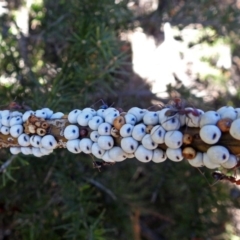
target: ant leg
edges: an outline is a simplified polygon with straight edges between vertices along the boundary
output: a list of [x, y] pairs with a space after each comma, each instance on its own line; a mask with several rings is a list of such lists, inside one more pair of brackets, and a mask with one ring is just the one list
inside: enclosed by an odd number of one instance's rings
[[99, 100], [90, 106], [91, 108], [95, 106], [96, 104], [100, 102], [105, 106], [107, 106], [108, 109], [108, 106], [104, 101], [103, 99], [99, 99]]
[[91, 153], [90, 156], [92, 159], [93, 168], [97, 168], [99, 172], [101, 172], [100, 167], [101, 169], [101, 165], [99, 165], [95, 160], [93, 155]]
[[202, 172], [197, 166], [197, 168], [200, 173], [204, 178], [208, 184], [210, 188], [211, 187], [212, 187], [216, 184], [217, 184], [220, 179], [217, 179], [214, 183], [210, 184], [210, 183], [206, 177], [204, 173], [205, 172]]

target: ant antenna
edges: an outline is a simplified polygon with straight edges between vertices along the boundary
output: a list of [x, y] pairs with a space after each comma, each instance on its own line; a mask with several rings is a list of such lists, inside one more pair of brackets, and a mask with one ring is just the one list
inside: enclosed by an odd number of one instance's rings
[[202, 172], [197, 166], [197, 168], [200, 173], [205, 179], [209, 186], [209, 187], [213, 187], [220, 179], [218, 179], [212, 184], [210, 184], [210, 183], [206, 177], [204, 173], [205, 172]]
[[101, 102], [103, 104], [98, 108], [102, 109], [106, 109], [113, 106], [115, 104], [113, 103], [109, 106], [105, 103], [103, 99], [99, 99], [99, 100], [89, 107], [94, 107], [97, 103]]
[[91, 153], [90, 156], [92, 158], [93, 168], [97, 168], [99, 172], [101, 172], [100, 168], [102, 167], [100, 166], [99, 166], [95, 160], [93, 155]]

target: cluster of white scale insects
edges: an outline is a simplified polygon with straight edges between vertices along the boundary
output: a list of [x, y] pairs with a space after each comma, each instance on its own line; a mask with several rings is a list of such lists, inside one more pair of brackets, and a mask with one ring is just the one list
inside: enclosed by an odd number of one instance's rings
[[[185, 157], [192, 166], [197, 167], [205, 166], [210, 169], [222, 167], [229, 169], [237, 165], [237, 157], [229, 152], [227, 148], [216, 144], [219, 140], [223, 132], [229, 131], [233, 138], [240, 140], [240, 108], [235, 108], [227, 106], [215, 111], [208, 111], [204, 113], [202, 110], [193, 108], [173, 109], [170, 107], [165, 107], [158, 111], [151, 111], [134, 107], [125, 112], [120, 112], [115, 108], [111, 107], [97, 110], [90, 108], [72, 110], [68, 115], [68, 121], [63, 134], [66, 141], [66, 148], [71, 152], [77, 154], [82, 152], [86, 154], [92, 154], [93, 156], [106, 162], [119, 162], [129, 158], [135, 158], [142, 162], [147, 162], [152, 161], [156, 163], [164, 162], [168, 159], [175, 162], [182, 161]], [[24, 123], [33, 115], [47, 121], [51, 119], [61, 119], [64, 114], [59, 112], [55, 113], [47, 107], [42, 109], [34, 111], [28, 111], [23, 114], [21, 112], [5, 110], [0, 112], [1, 116], [1, 133], [5, 135], [10, 135], [18, 140], [18, 144], [22, 147], [10, 147], [11, 154], [32, 154], [37, 157], [50, 154], [54, 149], [58, 147], [58, 141], [54, 136], [48, 133], [43, 135], [27, 133], [24, 128]], [[212, 145], [205, 153], [196, 151], [191, 145], [191, 140], [188, 135], [178, 129], [185, 126], [187, 128], [200, 128], [199, 136], [206, 143]], [[85, 129], [87, 134], [81, 136], [81, 129]], [[226, 120], [229, 128], [226, 131]], [[221, 120], [225, 121], [222, 126]]]

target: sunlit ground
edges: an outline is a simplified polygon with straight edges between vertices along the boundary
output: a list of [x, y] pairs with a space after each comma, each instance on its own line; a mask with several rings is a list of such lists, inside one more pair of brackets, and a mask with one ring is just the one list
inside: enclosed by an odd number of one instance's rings
[[[137, 28], [133, 31], [122, 34], [122, 38], [129, 41], [132, 46], [133, 57], [132, 58], [133, 68], [135, 72], [152, 85], [152, 92], [156, 94], [160, 97], [167, 97], [166, 90], [166, 85], [171, 84], [174, 86], [176, 83], [174, 76], [174, 74], [182, 81], [183, 85], [189, 88], [194, 84], [194, 80], [199, 76], [202, 80], [208, 76], [212, 76], [215, 78], [221, 78], [221, 67], [228, 71], [231, 67], [231, 54], [230, 47], [221, 39], [213, 46], [205, 44], [197, 44], [189, 49], [188, 45], [191, 43], [196, 43], [199, 38], [205, 34], [211, 35], [212, 34], [209, 29], [203, 29], [201, 25], [191, 25], [182, 30], [181, 32], [174, 28], [168, 23], [163, 24], [164, 39], [163, 42], [157, 45], [154, 39], [154, 37], [146, 35], [141, 28]], [[196, 96], [207, 97], [210, 90], [212, 96], [217, 97], [218, 91], [225, 91], [225, 89], [221, 86], [215, 84], [209, 86], [209, 89], [203, 89], [200, 91], [192, 91]], [[228, 86], [228, 88], [233, 95], [237, 92], [234, 86]], [[183, 41], [176, 41], [173, 36], [182, 36]], [[211, 60], [215, 63], [212, 67], [207, 60]]]

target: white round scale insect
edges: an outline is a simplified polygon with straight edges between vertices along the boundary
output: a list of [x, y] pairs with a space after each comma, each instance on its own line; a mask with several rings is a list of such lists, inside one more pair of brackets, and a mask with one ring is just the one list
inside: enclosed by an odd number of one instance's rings
[[11, 154], [15, 155], [21, 153], [21, 147], [10, 147], [10, 150]]
[[175, 130], [177, 131], [170, 131], [166, 132], [164, 140], [165, 143], [169, 148], [176, 149], [180, 148], [182, 144], [183, 138], [183, 134], [179, 131]]
[[108, 150], [112, 148], [114, 144], [113, 138], [110, 136], [99, 136], [98, 140], [97, 141], [98, 144], [100, 148], [105, 149], [103, 150]]
[[134, 138], [130, 137], [124, 137], [126, 138], [122, 138], [121, 141], [121, 148], [122, 148], [124, 152], [129, 153], [134, 153], [136, 150], [138, 146], [138, 140], [137, 142]]
[[98, 143], [93, 143], [92, 145], [91, 152], [95, 157], [101, 159], [103, 155], [105, 152], [105, 150], [99, 147]]
[[166, 154], [168, 158], [169, 159], [175, 162], [179, 162], [183, 160], [182, 152], [181, 148], [174, 149], [170, 148], [167, 148], [166, 153]]
[[135, 140], [139, 141], [143, 140], [142, 139], [146, 134], [146, 126], [143, 124], [137, 124], [139, 125], [135, 125], [133, 128], [132, 132], [132, 136]]
[[156, 163], [160, 163], [165, 161], [167, 158], [167, 156], [165, 152], [161, 149], [154, 149], [153, 152], [153, 156], [152, 161]]
[[44, 135], [46, 136], [42, 137], [41, 142], [42, 147], [50, 150], [53, 149], [55, 149], [57, 146], [57, 142], [55, 138], [53, 137], [55, 136], [49, 135]]
[[140, 161], [141, 162], [145, 162], [143, 163], [151, 161], [153, 157], [153, 151], [145, 148], [143, 145], [139, 145], [135, 153], [135, 155], [136, 159]]
[[147, 149], [152, 150], [157, 148], [158, 146], [158, 144], [153, 141], [150, 134], [146, 134], [142, 139], [141, 142], [143, 146]]
[[[83, 138], [80, 142], [80, 147], [81, 151], [85, 153], [86, 154], [90, 154], [91, 152], [93, 141], [91, 139], [87, 138]], [[99, 138], [96, 138], [96, 142], [97, 140]], [[96, 130], [95, 132], [98, 134]]]
[[68, 150], [69, 151], [75, 154], [77, 154], [81, 152], [80, 145], [80, 141], [79, 139], [76, 139], [72, 140], [68, 140], [66, 144], [66, 146]]
[[78, 126], [74, 125], [68, 125], [64, 130], [64, 137], [69, 140], [71, 140], [79, 138], [79, 134], [80, 135]]
[[127, 158], [127, 154], [125, 153], [121, 147], [115, 146], [114, 147], [109, 150], [108, 149], [109, 158], [116, 162], [120, 162], [126, 159]]
[[30, 145], [30, 139], [29, 135], [28, 135], [24, 133], [22, 133], [18, 138], [18, 142], [20, 146], [27, 147]]
[[93, 130], [98, 130], [99, 125], [104, 122], [103, 118], [99, 116], [95, 116], [88, 122], [88, 126]]
[[68, 115], [68, 121], [73, 124], [78, 122], [77, 121], [78, 116], [81, 112], [81, 110], [77, 109], [75, 109], [71, 111]]
[[10, 135], [15, 138], [19, 137], [23, 132], [23, 126], [21, 125], [15, 125], [11, 127], [10, 130]]

